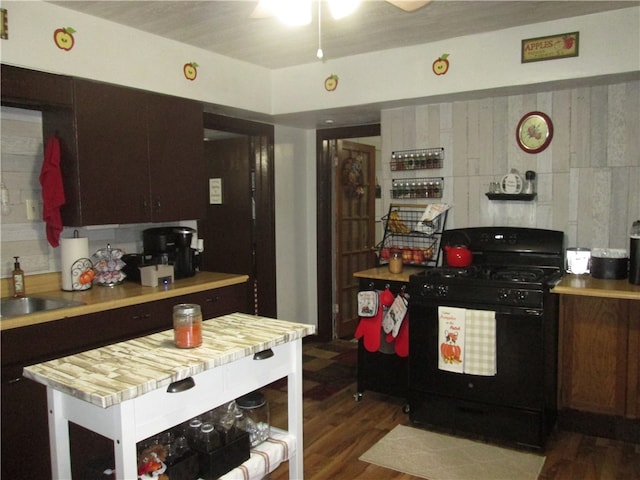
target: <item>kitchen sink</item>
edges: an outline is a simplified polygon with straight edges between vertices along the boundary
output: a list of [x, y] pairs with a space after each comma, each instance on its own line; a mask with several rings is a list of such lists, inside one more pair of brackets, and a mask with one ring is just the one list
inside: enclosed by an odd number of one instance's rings
[[83, 305], [84, 303], [75, 301], [33, 296], [28, 296], [21, 298], [2, 298], [0, 306], [0, 318], [8, 318], [20, 316], [38, 312]]

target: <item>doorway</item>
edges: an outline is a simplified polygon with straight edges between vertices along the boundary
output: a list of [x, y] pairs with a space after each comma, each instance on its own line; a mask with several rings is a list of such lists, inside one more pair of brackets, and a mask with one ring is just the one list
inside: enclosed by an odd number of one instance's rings
[[[323, 341], [329, 341], [337, 336], [338, 330], [334, 313], [340, 309], [337, 303], [335, 257], [336, 259], [335, 236], [335, 223], [336, 201], [334, 194], [334, 187], [336, 183], [334, 176], [337, 169], [335, 165], [336, 153], [338, 149], [338, 140], [380, 136], [380, 124], [316, 130], [316, 150], [317, 164], [316, 168], [317, 184], [317, 260], [318, 329], [317, 334], [319, 339]], [[368, 268], [366, 262], [358, 266], [352, 267], [352, 272]], [[371, 262], [370, 266], [374, 266], [374, 255], [367, 255]], [[354, 282], [354, 278], [347, 278], [348, 282]], [[327, 262], [328, 257], [335, 260], [331, 262]], [[348, 330], [349, 321], [343, 330]], [[355, 302], [355, 289], [352, 298]], [[372, 184], [375, 188], [375, 176]], [[345, 289], [345, 299], [348, 294]]]
[[375, 246], [375, 233], [376, 147], [340, 139], [336, 141], [334, 180], [334, 226], [335, 278], [334, 285], [335, 299], [334, 336], [338, 338], [352, 338], [358, 322], [357, 303], [358, 280], [352, 276], [356, 272], [371, 268], [376, 265]]
[[[204, 113], [204, 131], [215, 134], [205, 142], [206, 177], [221, 182], [221, 195], [210, 201], [205, 218], [198, 221], [199, 237], [203, 238], [205, 246], [201, 269], [249, 275], [247, 298], [247, 312], [277, 318], [277, 309], [275, 252], [274, 159], [274, 126], [210, 113]], [[259, 239], [260, 249], [256, 248]]]

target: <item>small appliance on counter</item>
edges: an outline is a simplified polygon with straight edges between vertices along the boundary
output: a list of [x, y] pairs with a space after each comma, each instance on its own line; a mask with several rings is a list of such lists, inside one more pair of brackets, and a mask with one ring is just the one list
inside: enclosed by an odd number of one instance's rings
[[193, 237], [195, 230], [189, 227], [181, 226], [174, 226], [170, 227], [159, 227], [143, 230], [143, 253], [145, 260], [148, 264], [173, 265], [174, 271], [174, 278], [179, 279], [194, 276], [196, 272], [196, 254], [197, 250], [191, 247]]
[[581, 274], [585, 274], [590, 272], [591, 256], [591, 249], [585, 248], [571, 247], [573, 248], [566, 248], [565, 269], [567, 273], [580, 275]]
[[126, 276], [127, 280], [139, 283], [141, 282], [141, 268], [154, 265], [151, 256], [137, 253], [132, 254], [127, 254], [123, 255], [122, 259], [125, 264], [122, 269]]
[[594, 248], [591, 252], [591, 264], [590, 273], [592, 277], [600, 279], [626, 279], [628, 275], [629, 262], [628, 253], [625, 249]]
[[171, 265], [159, 265], [151, 265], [140, 267], [138, 269], [139, 281], [142, 286], [147, 286], [156, 287], [159, 285], [167, 285], [173, 283], [174, 279], [174, 267]]

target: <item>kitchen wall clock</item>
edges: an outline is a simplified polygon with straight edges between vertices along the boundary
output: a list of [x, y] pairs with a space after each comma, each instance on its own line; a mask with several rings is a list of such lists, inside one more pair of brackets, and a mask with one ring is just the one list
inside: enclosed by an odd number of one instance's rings
[[535, 111], [524, 115], [519, 122], [516, 131], [516, 138], [519, 146], [527, 153], [538, 153], [546, 149], [550, 143], [553, 137], [553, 124], [549, 116], [541, 112]]

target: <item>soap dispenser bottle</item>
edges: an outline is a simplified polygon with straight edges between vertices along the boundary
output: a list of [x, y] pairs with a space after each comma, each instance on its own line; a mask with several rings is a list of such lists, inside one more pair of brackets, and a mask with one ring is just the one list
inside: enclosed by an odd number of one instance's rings
[[22, 269], [20, 268], [19, 257], [15, 255], [14, 269], [12, 273], [13, 284], [14, 294], [14, 298], [19, 298], [24, 297], [26, 293], [25, 290], [24, 273]]

